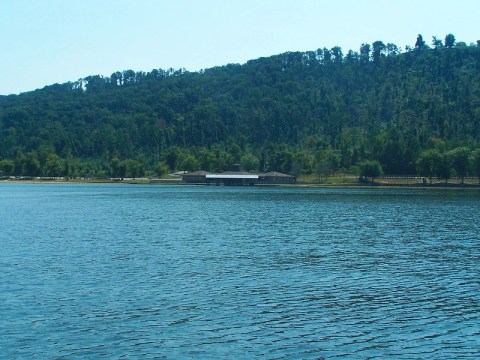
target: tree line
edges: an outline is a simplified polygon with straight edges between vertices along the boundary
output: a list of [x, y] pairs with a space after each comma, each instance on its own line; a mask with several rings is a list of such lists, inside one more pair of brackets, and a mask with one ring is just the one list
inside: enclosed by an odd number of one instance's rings
[[[253, 172], [275, 170], [295, 175], [316, 173], [325, 176], [339, 171], [357, 173], [367, 162], [377, 161], [385, 175], [457, 176], [479, 176], [477, 163], [480, 129], [480, 41], [467, 45], [448, 33], [443, 40], [433, 37], [430, 47], [419, 34], [413, 46], [402, 49], [394, 44], [379, 41], [361, 45], [359, 51], [344, 52], [339, 46], [304, 52], [290, 52], [249, 61], [245, 64], [231, 64], [195, 72], [155, 69], [148, 73], [130, 71], [116, 72], [109, 77], [91, 76], [72, 82], [57, 84], [24, 94], [0, 97], [0, 173], [31, 176], [105, 176], [118, 177], [157, 176], [177, 170], [223, 171], [237, 161]], [[463, 168], [456, 165], [467, 158], [468, 162]]]

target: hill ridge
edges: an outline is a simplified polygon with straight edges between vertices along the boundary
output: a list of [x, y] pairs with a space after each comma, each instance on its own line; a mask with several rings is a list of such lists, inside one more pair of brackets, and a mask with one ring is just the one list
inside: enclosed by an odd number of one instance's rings
[[429, 49], [420, 46], [402, 53], [394, 44], [362, 44], [359, 53], [351, 51], [344, 55], [339, 47], [303, 52], [288, 52], [248, 61], [244, 64], [229, 64], [195, 72], [155, 69], [147, 73], [130, 71], [116, 72], [109, 77], [91, 76], [72, 82], [47, 86], [43, 89], [17, 95], [0, 97], [0, 160], [4, 165], [0, 172], [30, 175], [74, 174], [91, 173], [114, 176], [119, 172], [145, 174], [162, 173], [176, 169], [217, 171], [226, 169], [232, 163], [245, 163], [247, 168], [264, 171], [275, 170], [292, 174], [323, 172], [329, 173], [340, 170], [353, 172], [367, 160], [377, 160], [387, 174], [413, 174], [435, 170], [420, 169], [420, 161], [427, 151], [438, 151], [454, 175], [458, 173], [447, 153], [459, 148], [468, 148], [468, 173], [475, 174], [474, 156], [479, 146], [480, 124], [480, 47], [462, 46]]

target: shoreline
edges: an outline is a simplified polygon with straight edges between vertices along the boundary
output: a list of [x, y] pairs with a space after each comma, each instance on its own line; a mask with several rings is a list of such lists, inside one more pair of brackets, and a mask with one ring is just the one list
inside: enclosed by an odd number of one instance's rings
[[[374, 183], [354, 182], [324, 183], [312, 182], [298, 182], [294, 184], [268, 184], [256, 185], [256, 187], [279, 187], [330, 188], [383, 189], [431, 189], [480, 190], [480, 183], [467, 182], [463, 183], [455, 183], [435, 182], [430, 184], [395, 181], [384, 182], [380, 179]], [[125, 179], [121, 180], [115, 179], [24, 179], [0, 179], [0, 183], [19, 184], [77, 184], [106, 185], [110, 184], [127, 185], [168, 185], [191, 186], [208, 186], [202, 183], [197, 184], [191, 183], [185, 183], [180, 179], [159, 179], [137, 178], [135, 179]]]

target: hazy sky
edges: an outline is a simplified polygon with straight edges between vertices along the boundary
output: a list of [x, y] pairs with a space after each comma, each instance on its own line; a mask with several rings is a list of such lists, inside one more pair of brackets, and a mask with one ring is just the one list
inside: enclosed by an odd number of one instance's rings
[[419, 32], [429, 45], [433, 35], [443, 39], [447, 33], [453, 33], [457, 41], [474, 42], [480, 38], [480, 0], [304, 0], [0, 0], [0, 95], [29, 91], [55, 83], [63, 83], [91, 75], [110, 76], [113, 72], [131, 69], [137, 71], [150, 71], [155, 68], [185, 68], [191, 71], [232, 63], [244, 63], [248, 60], [289, 51], [303, 51], [340, 45], [345, 53], [350, 49], [358, 51], [362, 43], [372, 43], [377, 40], [393, 43], [403, 48], [407, 45], [413, 46]]

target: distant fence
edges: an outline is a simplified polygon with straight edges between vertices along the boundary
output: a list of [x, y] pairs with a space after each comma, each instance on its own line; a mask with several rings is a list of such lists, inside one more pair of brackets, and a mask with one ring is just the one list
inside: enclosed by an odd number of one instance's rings
[[[431, 178], [428, 176], [422, 176], [404, 175], [399, 175], [395, 176], [381, 176], [376, 179], [416, 179]], [[462, 179], [478, 179], [478, 177], [470, 176], [467, 176]], [[459, 177], [450, 177], [448, 178], [453, 180], [456, 179], [460, 180], [463, 178]], [[438, 177], [434, 176], [432, 178], [438, 179]]]

